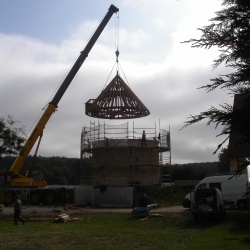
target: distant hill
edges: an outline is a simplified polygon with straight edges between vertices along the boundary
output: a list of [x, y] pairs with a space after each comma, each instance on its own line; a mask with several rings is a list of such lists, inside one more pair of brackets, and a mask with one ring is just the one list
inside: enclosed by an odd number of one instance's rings
[[[41, 170], [44, 175], [44, 177], [50, 185], [54, 184], [61, 185], [80, 185], [80, 159], [76, 158], [56, 157], [44, 157], [38, 156], [34, 165], [33, 170]], [[172, 179], [173, 181], [178, 180], [198, 180], [202, 179], [207, 176], [212, 175], [219, 175], [218, 166], [218, 162], [207, 162], [205, 163], [198, 163], [176, 164], [172, 165], [171, 169]], [[5, 168], [7, 172], [13, 163], [16, 157], [3, 157], [0, 166], [1, 168]], [[20, 172], [21, 174], [25, 175], [26, 172], [30, 167], [32, 165], [33, 157], [29, 156]]]
[[171, 172], [173, 181], [176, 180], [198, 180], [202, 179], [207, 176], [223, 174], [219, 172], [218, 166], [218, 162], [204, 162], [202, 163], [197, 163], [177, 164], [173, 164], [171, 170], [173, 171]]
[[[56, 157], [44, 157], [38, 156], [33, 166], [33, 170], [39, 170], [43, 173], [44, 177], [50, 185], [54, 184], [61, 185], [80, 185], [80, 159], [76, 158]], [[2, 162], [0, 166], [8, 171], [13, 163], [16, 157], [3, 157]], [[29, 156], [26, 161], [20, 172], [23, 176], [29, 170], [32, 165], [33, 157]]]

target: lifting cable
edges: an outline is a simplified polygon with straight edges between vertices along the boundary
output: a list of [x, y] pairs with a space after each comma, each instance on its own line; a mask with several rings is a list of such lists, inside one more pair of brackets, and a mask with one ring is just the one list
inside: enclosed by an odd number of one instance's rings
[[119, 75], [119, 68], [120, 68], [125, 78], [127, 83], [128, 83], [128, 81], [124, 72], [118, 59], [120, 53], [119, 50], [119, 12], [115, 14], [118, 16], [115, 19], [115, 50], [116, 60], [107, 79], [104, 85], [103, 90], [104, 90], [114, 69], [115, 65], [116, 67], [116, 74]]

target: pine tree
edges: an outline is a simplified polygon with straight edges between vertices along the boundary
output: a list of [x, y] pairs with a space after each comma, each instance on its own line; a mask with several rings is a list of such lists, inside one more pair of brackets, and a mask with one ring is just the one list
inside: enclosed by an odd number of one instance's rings
[[213, 61], [212, 67], [216, 68], [220, 65], [225, 65], [225, 67], [230, 67], [231, 72], [225, 75], [220, 75], [210, 80], [210, 84], [200, 87], [207, 92], [210, 92], [216, 89], [226, 90], [231, 94], [244, 96], [244, 104], [241, 109], [233, 108], [233, 106], [228, 104], [221, 104], [219, 108], [213, 106], [197, 115], [191, 115], [184, 124], [183, 128], [206, 119], [208, 120], [207, 125], [215, 124], [216, 129], [221, 124], [222, 129], [218, 136], [223, 135], [227, 135], [226, 140], [219, 144], [217, 149], [214, 153], [218, 150], [229, 137], [231, 132], [243, 135], [244, 141], [250, 143], [250, 58], [250, 0], [224, 0], [222, 4], [224, 8], [216, 13], [215, 17], [209, 20], [212, 24], [198, 29], [203, 33], [199, 39], [191, 39], [183, 43], [191, 43], [193, 48], [202, 48], [209, 49], [214, 46], [218, 48], [220, 53], [218, 58]]

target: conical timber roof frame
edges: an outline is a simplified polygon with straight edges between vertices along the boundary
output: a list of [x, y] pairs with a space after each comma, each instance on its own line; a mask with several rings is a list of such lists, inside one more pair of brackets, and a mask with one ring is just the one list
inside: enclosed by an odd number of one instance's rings
[[113, 79], [101, 93], [96, 99], [90, 99], [85, 105], [85, 114], [91, 117], [106, 119], [131, 119], [143, 117], [147, 116], [151, 113], [135, 94], [122, 79], [117, 72], [117, 75]]

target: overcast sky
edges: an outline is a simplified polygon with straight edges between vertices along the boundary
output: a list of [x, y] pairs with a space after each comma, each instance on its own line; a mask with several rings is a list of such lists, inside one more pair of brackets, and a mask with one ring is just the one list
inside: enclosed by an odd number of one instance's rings
[[[189, 115], [195, 115], [207, 109], [212, 105], [216, 107], [226, 102], [232, 105], [233, 99], [227, 92], [219, 90], [210, 93], [197, 89], [201, 86], [209, 83], [209, 79], [226, 72], [223, 66], [213, 71], [211, 66], [218, 53], [216, 48], [208, 50], [191, 48], [191, 44], [183, 44], [182, 42], [191, 38], [199, 38], [201, 34], [197, 29], [210, 23], [209, 19], [215, 16], [215, 12], [221, 9], [222, 0], [117, 0], [111, 2], [106, 0], [52, 0], [0, 0], [0, 116], [11, 115], [25, 126], [25, 132], [29, 135], [43, 109], [53, 96], [81, 51], [106, 13], [111, 3], [120, 8], [119, 15], [118, 44], [120, 53], [119, 60], [126, 77], [127, 82], [133, 91], [151, 112], [149, 116], [133, 120], [137, 127], [153, 127], [160, 122], [160, 128], [171, 131], [172, 163], [209, 162], [218, 160], [218, 154], [212, 154], [224, 137], [216, 137], [221, 131], [213, 126], [206, 126], [206, 122], [193, 125], [183, 130], [180, 130]], [[80, 136], [83, 126], [89, 126], [90, 122], [99, 120], [85, 116], [85, 104], [88, 100], [97, 98], [104, 86], [115, 62], [117, 15], [114, 15], [103, 32], [60, 102], [57, 111], [48, 122], [38, 154], [42, 156], [80, 157]], [[100, 120], [101, 123], [112, 124], [120, 124], [127, 121]]]

